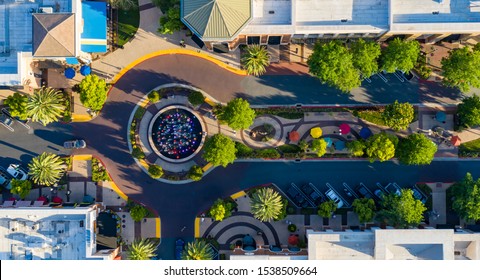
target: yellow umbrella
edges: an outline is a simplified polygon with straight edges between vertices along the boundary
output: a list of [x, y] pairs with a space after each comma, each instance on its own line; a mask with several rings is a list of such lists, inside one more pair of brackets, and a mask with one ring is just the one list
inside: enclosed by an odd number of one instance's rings
[[313, 138], [318, 138], [322, 136], [322, 132], [323, 133], [321, 128], [319, 127], [315, 127], [311, 129], [310, 134]]

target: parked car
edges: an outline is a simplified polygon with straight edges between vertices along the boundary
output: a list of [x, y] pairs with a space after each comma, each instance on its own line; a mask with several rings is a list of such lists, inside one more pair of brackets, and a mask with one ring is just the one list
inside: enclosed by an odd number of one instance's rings
[[7, 169], [8, 174], [15, 179], [20, 180], [26, 180], [28, 177], [28, 172], [24, 169], [18, 164], [10, 164], [8, 168]]
[[319, 192], [315, 190], [315, 188], [312, 183], [309, 183], [302, 186], [301, 189], [316, 206], [325, 201], [325, 198]]
[[401, 188], [395, 183], [389, 183], [386, 187], [385, 185], [385, 189], [388, 193], [397, 195], [398, 196], [402, 195], [401, 194]]
[[181, 260], [181, 256], [182, 252], [184, 249], [185, 241], [182, 239], [177, 239], [175, 243], [175, 259], [177, 260]]
[[4, 168], [0, 167], [0, 187], [6, 188], [7, 189], [11, 189], [10, 177]]
[[373, 195], [363, 183], [360, 183], [360, 185], [357, 189], [357, 192], [362, 196], [365, 198], [372, 199], [374, 199]]
[[329, 189], [325, 194], [329, 199], [333, 201], [337, 204], [337, 208], [339, 208], [343, 207], [344, 203], [336, 193], [331, 189]]
[[13, 127], [12, 129], [13, 119], [8, 116], [7, 115], [2, 113], [1, 115], [0, 113], [0, 124], [2, 125], [8, 129], [13, 132], [14, 131]]
[[376, 197], [378, 197], [381, 201], [385, 195], [386, 195], [384, 191], [378, 188], [376, 188], [373, 193], [374, 193]]
[[413, 196], [414, 198], [419, 200], [423, 203], [425, 204], [427, 200], [426, 194], [425, 196], [419, 189], [418, 190], [416, 186], [414, 186], [411, 188], [413, 192]]
[[293, 201], [297, 206], [305, 208], [312, 207], [314, 206], [312, 205], [311, 205], [299, 191], [297, 186], [293, 183], [291, 183], [291, 185], [287, 190], [287, 194]]
[[68, 149], [72, 149], [85, 148], [86, 146], [86, 144], [84, 140], [71, 140], [73, 141], [68, 141], [64, 142], [64, 148]]

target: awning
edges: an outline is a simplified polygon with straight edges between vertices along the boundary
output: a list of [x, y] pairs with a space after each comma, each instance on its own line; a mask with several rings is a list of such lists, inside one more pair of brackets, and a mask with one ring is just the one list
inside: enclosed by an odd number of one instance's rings
[[446, 113], [441, 111], [440, 111], [436, 113], [436, 120], [440, 122], [445, 122], [446, 120]]
[[203, 48], [205, 44], [204, 43], [199, 37], [194, 34], [193, 34], [191, 38], [200, 48]]
[[459, 136], [452, 136], [450, 142], [453, 144], [451, 145], [458, 146], [461, 144], [461, 140]]
[[75, 57], [67, 57], [66, 59], [66, 63], [68, 64], [75, 65], [79, 64], [79, 62], [77, 58]]
[[107, 50], [107, 27], [106, 4], [105, 2], [101, 2], [83, 1], [82, 4], [83, 32], [81, 35], [81, 50], [85, 52], [96, 53], [105, 53]]

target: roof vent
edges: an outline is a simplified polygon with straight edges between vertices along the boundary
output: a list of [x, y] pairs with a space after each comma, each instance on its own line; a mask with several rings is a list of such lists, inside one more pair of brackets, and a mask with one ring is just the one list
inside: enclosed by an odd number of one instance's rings
[[347, 22], [349, 20], [347, 19], [341, 19], [341, 22]]
[[267, 13], [272, 14], [276, 13], [274, 12], [276, 11], [271, 10]]
[[437, 15], [439, 14], [439, 11], [433, 11], [432, 14]]

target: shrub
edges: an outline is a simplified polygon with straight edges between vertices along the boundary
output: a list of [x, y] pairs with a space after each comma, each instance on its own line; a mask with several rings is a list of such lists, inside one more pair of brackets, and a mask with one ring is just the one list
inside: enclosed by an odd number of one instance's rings
[[204, 171], [203, 170], [200, 166], [195, 165], [191, 167], [188, 173], [188, 178], [194, 181], [198, 181], [202, 179]]
[[254, 151], [253, 150], [253, 149], [240, 142], [235, 142], [236, 152], [236, 156], [238, 157], [242, 157], [247, 158], [252, 156]]
[[290, 144], [285, 144], [278, 147], [278, 149], [283, 153], [297, 153], [301, 151], [302, 150], [298, 145]]
[[133, 157], [139, 159], [144, 159], [145, 157], [145, 155], [141, 148], [137, 147], [139, 146], [134, 146], [136, 147], [133, 147], [132, 154]]
[[107, 172], [104, 166], [102, 165], [98, 159], [94, 158], [92, 158], [92, 180], [93, 182], [110, 181], [110, 177], [109, 177]]
[[204, 103], [205, 102], [205, 98], [201, 92], [196, 91], [192, 91], [189, 95], [188, 98], [189, 102], [194, 106], [200, 105]]
[[162, 167], [155, 164], [149, 166], [148, 171], [149, 174], [152, 178], [157, 179], [163, 176], [164, 172]]
[[291, 232], [295, 232], [297, 230], [297, 226], [294, 224], [289, 224], [288, 227], [288, 231]]
[[283, 203], [283, 207], [281, 211], [275, 219], [274, 217], [274, 221], [279, 221], [285, 219], [287, 216], [287, 214], [288, 200], [284, 198], [282, 199]]
[[272, 148], [267, 148], [269, 149], [264, 149], [256, 151], [256, 154], [258, 158], [265, 158], [276, 159], [280, 158], [280, 154], [279, 153], [276, 149]]
[[136, 119], [141, 119], [145, 113], [146, 111], [146, 109], [142, 107], [139, 106], [135, 112], [134, 117]]
[[139, 222], [148, 215], [148, 210], [144, 207], [140, 205], [137, 204], [130, 208], [130, 214], [132, 218], [135, 222]]
[[159, 101], [162, 97], [161, 93], [155, 90], [152, 91], [148, 94], [148, 98], [151, 103], [155, 103]]

